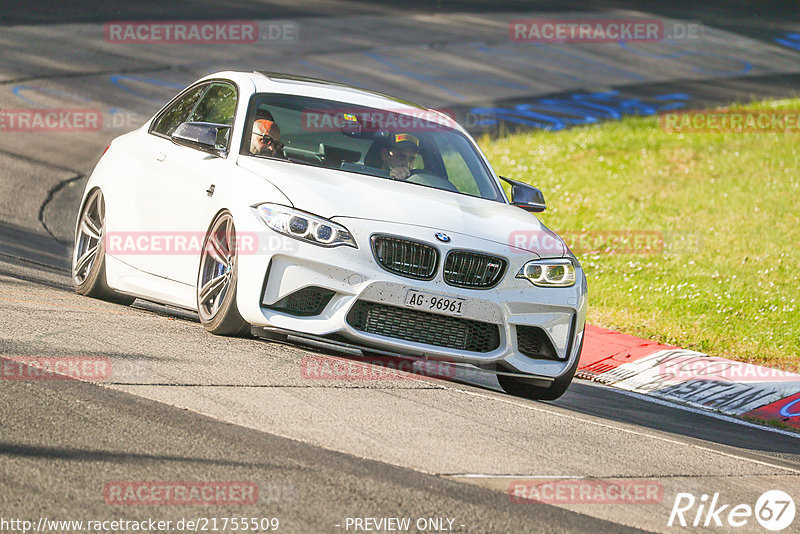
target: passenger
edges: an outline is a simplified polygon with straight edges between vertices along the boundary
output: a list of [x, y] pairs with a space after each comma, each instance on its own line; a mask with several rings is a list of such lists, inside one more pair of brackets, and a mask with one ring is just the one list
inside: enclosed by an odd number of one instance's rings
[[280, 140], [280, 129], [277, 124], [272, 121], [265, 119], [254, 120], [250, 146], [250, 151], [251, 155], [255, 155], [273, 157], [284, 158], [283, 149], [284, 145]]

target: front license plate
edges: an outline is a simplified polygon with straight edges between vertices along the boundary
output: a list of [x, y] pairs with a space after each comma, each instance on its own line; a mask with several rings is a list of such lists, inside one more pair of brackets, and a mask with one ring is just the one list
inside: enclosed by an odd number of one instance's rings
[[451, 297], [413, 290], [409, 290], [406, 297], [405, 305], [408, 307], [425, 311], [442, 313], [453, 316], [461, 316], [467, 304], [467, 299]]

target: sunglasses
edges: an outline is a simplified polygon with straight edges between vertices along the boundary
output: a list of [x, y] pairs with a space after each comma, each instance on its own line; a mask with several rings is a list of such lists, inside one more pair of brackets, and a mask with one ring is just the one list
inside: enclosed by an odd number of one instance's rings
[[394, 157], [401, 158], [405, 159], [409, 161], [414, 161], [418, 155], [418, 151], [411, 154], [408, 154], [401, 151], [390, 149], [388, 152], [389, 156]]
[[284, 148], [285, 144], [281, 142], [276, 140], [267, 134], [260, 134], [253, 132], [253, 135], [259, 137], [262, 142], [266, 145], [272, 145], [274, 151], [280, 151]]

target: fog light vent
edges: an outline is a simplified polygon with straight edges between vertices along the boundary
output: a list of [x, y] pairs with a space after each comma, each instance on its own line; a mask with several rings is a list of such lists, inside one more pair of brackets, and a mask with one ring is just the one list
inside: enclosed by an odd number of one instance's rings
[[517, 343], [519, 352], [531, 358], [540, 359], [561, 360], [546, 333], [540, 327], [521, 325], [516, 325], [517, 337]]
[[307, 317], [321, 314], [324, 309], [333, 297], [335, 292], [327, 289], [311, 286], [296, 291], [287, 295], [275, 303], [270, 305], [262, 304], [265, 308], [297, 316]]

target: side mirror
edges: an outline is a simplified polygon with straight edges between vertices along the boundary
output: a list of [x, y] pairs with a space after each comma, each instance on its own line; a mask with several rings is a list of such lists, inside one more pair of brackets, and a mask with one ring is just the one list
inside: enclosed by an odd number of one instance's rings
[[511, 197], [512, 204], [530, 212], [542, 212], [546, 210], [546, 205], [543, 193], [539, 189], [528, 184], [500, 176], [500, 179], [511, 185], [512, 193]]
[[227, 125], [201, 122], [186, 122], [178, 126], [171, 136], [172, 141], [178, 145], [185, 146], [203, 151], [219, 157], [223, 157], [227, 156], [227, 139], [231, 126]]

